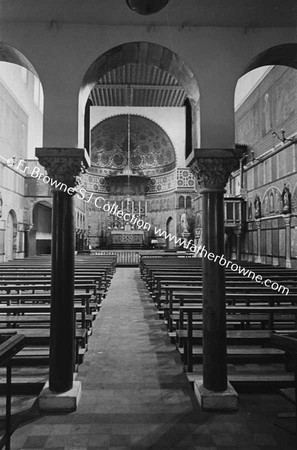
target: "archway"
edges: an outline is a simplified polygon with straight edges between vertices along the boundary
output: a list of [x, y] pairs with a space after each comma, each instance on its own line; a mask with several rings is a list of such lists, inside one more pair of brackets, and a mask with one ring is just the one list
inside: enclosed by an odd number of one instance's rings
[[10, 210], [7, 217], [6, 221], [5, 234], [5, 260], [9, 261], [15, 259], [17, 250], [17, 218], [14, 210]]
[[51, 254], [51, 249], [52, 215], [52, 211], [51, 206], [48, 202], [44, 201], [40, 201], [34, 205], [33, 214], [33, 228], [30, 233], [30, 236], [32, 240], [31, 245], [31, 255], [34, 250], [34, 243], [35, 245], [35, 255], [47, 254]]
[[[131, 147], [136, 142], [133, 126], [140, 121], [143, 131], [137, 139], [136, 147], [132, 148], [131, 173], [136, 176], [147, 177], [147, 183], [138, 183], [138, 189], [128, 195], [139, 196], [136, 200], [137, 211], [141, 211], [141, 219], [145, 219], [148, 211], [147, 205], [154, 202], [156, 207], [154, 212], [148, 214], [148, 221], [160, 227], [166, 222], [168, 216], [175, 218], [174, 197], [169, 195], [175, 188], [179, 189], [184, 180], [175, 180], [174, 168], [186, 168], [185, 158], [198, 143], [200, 131], [199, 114], [199, 102], [200, 96], [198, 86], [191, 69], [172, 51], [162, 46], [146, 42], [129, 42], [111, 49], [94, 61], [85, 74], [80, 93], [80, 113], [85, 112], [85, 117], [81, 124], [90, 125], [90, 130], [85, 130], [85, 136], [91, 140], [92, 154], [92, 164], [85, 179], [85, 185], [88, 191], [103, 195], [112, 193], [118, 197], [110, 199], [120, 207], [125, 199], [119, 197], [123, 190], [127, 195], [124, 174], [127, 169], [127, 159], [122, 150], [129, 145], [123, 141], [128, 135], [128, 121]], [[113, 221], [107, 223], [99, 211], [92, 223], [88, 223], [98, 236], [104, 230], [110, 229], [113, 235], [113, 229], [127, 231], [123, 223]], [[111, 133], [108, 123], [119, 121]], [[93, 237], [94, 247], [101, 245], [99, 238]], [[98, 136], [98, 129], [104, 127], [108, 129], [103, 132]], [[124, 128], [123, 136], [119, 139], [118, 130]], [[173, 153], [167, 144], [171, 139], [173, 149]], [[132, 184], [132, 177], [128, 177], [128, 183]], [[140, 187], [144, 188], [147, 192], [140, 192]], [[112, 245], [107, 238], [107, 246]], [[144, 236], [145, 244], [149, 240]], [[176, 157], [171, 158], [175, 151]], [[187, 168], [182, 172], [187, 174]]]
[[[117, 98], [121, 105], [127, 105], [138, 106], [143, 103], [143, 97], [141, 89], [150, 87], [152, 91], [151, 95], [146, 95], [153, 103], [149, 106], [159, 106], [167, 103], [184, 105], [186, 112], [186, 157], [190, 152], [193, 146], [198, 147], [200, 132], [199, 103], [200, 95], [198, 85], [191, 69], [176, 53], [162, 46], [147, 42], [130, 42], [118, 46], [109, 50], [94, 61], [87, 71], [82, 81], [82, 85], [79, 95], [79, 133], [85, 135], [85, 144], [88, 140], [88, 131], [82, 129], [90, 123], [88, 117], [91, 104], [105, 105], [106, 99], [110, 103], [113, 99]], [[105, 86], [104, 90], [105, 94], [100, 96], [99, 103], [96, 103], [96, 93], [90, 96], [91, 91], [97, 85]], [[123, 85], [128, 85], [132, 88], [137, 87], [136, 95], [131, 97], [131, 92], [123, 90]], [[87, 101], [88, 96], [92, 101]]]
[[[14, 252], [11, 254], [11, 244], [9, 243], [9, 258], [16, 257], [22, 258], [25, 254], [26, 234], [30, 224], [30, 219], [27, 206], [31, 201], [35, 201], [38, 195], [36, 182], [25, 176], [23, 170], [26, 166], [29, 174], [29, 168], [34, 168], [35, 147], [42, 146], [43, 118], [43, 89], [37, 73], [30, 61], [18, 50], [6, 43], [0, 42], [0, 138], [1, 142], [0, 159], [1, 172], [0, 183], [0, 190], [5, 214], [11, 210], [15, 211], [19, 221], [19, 227], [14, 232]], [[11, 243], [11, 216], [8, 216], [8, 227], [6, 235], [10, 235], [9, 240]], [[4, 247], [4, 233], [0, 233], [0, 247]], [[19, 234], [16, 242], [16, 236], [17, 230]]]
[[[246, 219], [248, 223], [243, 239], [243, 257], [248, 260], [290, 267], [295, 264], [295, 259], [291, 259], [291, 254], [296, 255], [296, 241], [297, 235], [290, 216], [283, 213], [281, 193], [286, 185], [288, 190], [295, 182], [296, 165], [294, 145], [297, 134], [296, 122], [297, 112], [297, 69], [297, 44], [289, 43], [270, 48], [255, 56], [242, 71], [242, 76], [237, 86], [245, 80], [253, 80], [245, 94], [235, 108], [236, 142], [245, 145], [247, 152], [242, 162], [240, 171], [233, 175], [230, 185], [231, 189], [229, 193], [233, 196], [242, 196], [246, 203]], [[256, 197], [261, 200], [261, 208], [255, 201]]]

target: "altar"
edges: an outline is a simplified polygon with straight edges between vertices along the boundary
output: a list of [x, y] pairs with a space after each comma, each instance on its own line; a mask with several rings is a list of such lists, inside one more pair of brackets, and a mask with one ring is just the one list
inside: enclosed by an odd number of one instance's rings
[[113, 247], [118, 247], [116, 246], [124, 247], [122, 246], [135, 248], [137, 247], [141, 248], [143, 246], [144, 240], [144, 232], [141, 230], [112, 230], [111, 233], [111, 242]]

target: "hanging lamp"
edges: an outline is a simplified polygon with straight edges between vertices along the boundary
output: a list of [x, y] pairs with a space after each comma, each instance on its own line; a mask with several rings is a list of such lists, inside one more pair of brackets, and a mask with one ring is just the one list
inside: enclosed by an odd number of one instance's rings
[[126, 0], [127, 4], [131, 10], [143, 15], [148, 15], [153, 14], [158, 12], [166, 6], [169, 0]]

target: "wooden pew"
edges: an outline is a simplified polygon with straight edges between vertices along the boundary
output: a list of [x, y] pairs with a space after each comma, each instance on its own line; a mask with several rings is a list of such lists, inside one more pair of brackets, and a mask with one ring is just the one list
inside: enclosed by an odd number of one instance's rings
[[[180, 310], [182, 310], [184, 314], [187, 314], [187, 341], [186, 345], [187, 349], [187, 369], [190, 373], [193, 369], [193, 314], [202, 314], [202, 305], [186, 305], [184, 306], [180, 306]], [[273, 324], [273, 319], [275, 314], [279, 312], [283, 312], [283, 308], [276, 306], [273, 307], [269, 306], [258, 306], [254, 307], [242, 306], [226, 306], [226, 312], [230, 314], [243, 313], [249, 313], [250, 315], [260, 313], [267, 313], [270, 317], [269, 322]], [[287, 306], [287, 312], [292, 314], [297, 315], [297, 306]], [[268, 351], [267, 353], [272, 354], [280, 354]], [[264, 351], [259, 353], [264, 355], [266, 353]]]

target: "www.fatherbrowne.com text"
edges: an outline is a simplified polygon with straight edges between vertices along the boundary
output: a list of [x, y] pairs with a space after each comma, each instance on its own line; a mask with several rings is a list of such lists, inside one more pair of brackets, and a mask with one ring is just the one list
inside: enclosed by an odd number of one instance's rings
[[[105, 212], [112, 214], [139, 229], [147, 231], [151, 230], [151, 224], [142, 220], [135, 215], [120, 209], [116, 203], [110, 204], [110, 201], [106, 202], [105, 198], [101, 196], [94, 196], [94, 193], [89, 194], [83, 187], [68, 187], [66, 184], [53, 179], [41, 171], [36, 165], [33, 169], [26, 165], [26, 160], [20, 159], [15, 169], [24, 174], [40, 180], [54, 188], [62, 191], [71, 195], [76, 193], [79, 199], [89, 203], [93, 200], [96, 208]], [[221, 266], [228, 268], [263, 285], [281, 293], [285, 295], [289, 295], [289, 289], [269, 279], [263, 279], [262, 275], [256, 273], [244, 267], [239, 266], [237, 263], [225, 259], [224, 255], [216, 255], [212, 252], [208, 252], [205, 246], [196, 245], [192, 239], [189, 240], [178, 237], [156, 227], [154, 227], [154, 236], [162, 238], [168, 241], [174, 241], [175, 245], [190, 251], [196, 256], [206, 258], [210, 261], [216, 262]], [[15, 165], [14, 158], [9, 158], [6, 164], [11, 167]]]

